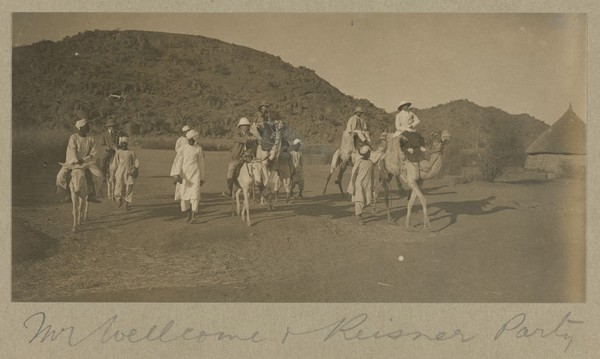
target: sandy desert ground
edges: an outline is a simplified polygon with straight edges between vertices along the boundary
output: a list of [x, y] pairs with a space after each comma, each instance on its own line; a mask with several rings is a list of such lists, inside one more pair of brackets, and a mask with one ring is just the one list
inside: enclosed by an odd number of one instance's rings
[[457, 184], [446, 178], [426, 182], [424, 186], [429, 205], [433, 231], [423, 231], [420, 205], [413, 219], [413, 229], [403, 229], [406, 201], [395, 192], [392, 204], [397, 224], [389, 224], [383, 211], [366, 216], [367, 225], [360, 227], [356, 224], [352, 204], [340, 195], [332, 182], [326, 195], [320, 195], [328, 168], [323, 165], [306, 165], [306, 200], [285, 204], [281, 199], [272, 211], [254, 203], [250, 211], [255, 225], [248, 227], [237, 217], [232, 217], [230, 201], [221, 196], [228, 153], [207, 151], [208, 182], [205, 186], [199, 216], [194, 224], [186, 223], [173, 196], [172, 178], [167, 177], [174, 151], [136, 149], [141, 165], [141, 175], [135, 188], [133, 209], [125, 214], [106, 198], [99, 204], [90, 204], [90, 218], [77, 234], [71, 232], [71, 204], [57, 204], [59, 198], [54, 192], [54, 179], [58, 166], [36, 170], [31, 180], [13, 184], [12, 297], [14, 301], [180, 302], [585, 302], [585, 187], [583, 181], [525, 179], [496, 183], [476, 182]]

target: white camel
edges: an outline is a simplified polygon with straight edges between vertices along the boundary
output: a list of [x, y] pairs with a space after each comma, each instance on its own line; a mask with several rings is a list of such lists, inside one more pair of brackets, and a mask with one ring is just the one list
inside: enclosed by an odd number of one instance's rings
[[403, 183], [407, 184], [411, 191], [407, 207], [407, 213], [405, 223], [405, 227], [410, 227], [410, 217], [415, 200], [418, 198], [423, 208], [423, 223], [425, 229], [430, 229], [431, 225], [428, 216], [426, 199], [420, 188], [425, 180], [433, 178], [437, 176], [441, 169], [443, 151], [450, 137], [450, 133], [446, 129], [444, 131], [433, 133], [430, 140], [427, 145], [427, 151], [430, 157], [428, 160], [422, 160], [417, 163], [408, 161], [400, 148], [400, 137], [394, 137], [392, 133], [387, 135], [387, 145], [385, 154], [379, 162], [377, 167], [380, 172], [380, 179], [384, 192], [384, 202], [386, 206], [388, 221], [393, 222], [390, 212], [389, 184], [393, 176], [399, 176]]

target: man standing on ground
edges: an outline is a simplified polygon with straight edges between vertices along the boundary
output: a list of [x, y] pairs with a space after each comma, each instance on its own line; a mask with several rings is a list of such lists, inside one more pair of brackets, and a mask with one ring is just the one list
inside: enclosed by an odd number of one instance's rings
[[[88, 169], [85, 170], [85, 175], [88, 188], [88, 201], [94, 203], [101, 203], [97, 199], [96, 190], [101, 182], [101, 175], [99, 170], [95, 164], [95, 160], [96, 153], [94, 136], [89, 136], [90, 127], [88, 122], [82, 114], [79, 114], [75, 125], [79, 133], [72, 134], [69, 139], [68, 145], [66, 151], [66, 157], [65, 164], [71, 165], [76, 164], [90, 164]], [[56, 184], [58, 193], [62, 192], [66, 194], [66, 198], [63, 202], [70, 202], [70, 195], [68, 187], [68, 181], [71, 170], [63, 166], [57, 175]]]
[[187, 221], [191, 222], [198, 210], [201, 193], [200, 188], [205, 182], [204, 159], [204, 152], [198, 144], [199, 134], [196, 130], [189, 130], [186, 135], [188, 143], [183, 145], [180, 151], [175, 171], [176, 172], [175, 179], [183, 185], [180, 192], [181, 202], [181, 212], [187, 212]]
[[[183, 146], [189, 142], [186, 136], [187, 132], [190, 131], [190, 126], [186, 125], [182, 127], [182, 134], [177, 140], [175, 146], [176, 155], [171, 168], [170, 176], [175, 176], [177, 175], [176, 171], [176, 167], [178, 159], [178, 156], [180, 156], [180, 151]], [[181, 184], [175, 181], [175, 201], [179, 201], [180, 197], [179, 193], [181, 189]]]
[[374, 181], [373, 163], [369, 160], [370, 152], [370, 148], [365, 145], [359, 151], [361, 158], [357, 160], [353, 167], [351, 179], [348, 187], [348, 191], [352, 196], [352, 201], [355, 205], [355, 215], [357, 216], [359, 225], [363, 225], [364, 223], [362, 216], [364, 207], [370, 205], [373, 199]]
[[106, 131], [102, 135], [102, 144], [105, 148], [105, 153], [102, 159], [102, 172], [105, 176], [108, 172], [110, 163], [115, 154], [118, 147], [118, 135], [115, 129], [115, 122], [113, 117], [111, 116], [107, 121], [106, 125], [105, 123]]
[[290, 152], [293, 167], [292, 186], [291, 193], [298, 184], [299, 192], [298, 198], [303, 199], [304, 180], [303, 173], [303, 164], [302, 151], [301, 153], [300, 148], [302, 141], [297, 138], [293, 142]]

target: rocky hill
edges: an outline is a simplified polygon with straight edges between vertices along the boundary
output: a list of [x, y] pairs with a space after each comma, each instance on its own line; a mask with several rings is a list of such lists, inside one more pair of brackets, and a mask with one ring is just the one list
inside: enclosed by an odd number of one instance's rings
[[[135, 134], [158, 134], [176, 131], [184, 122], [196, 128], [205, 136], [227, 138], [240, 117], [253, 115], [259, 103], [264, 100], [271, 103], [274, 117], [285, 120], [296, 133], [313, 143], [337, 143], [347, 120], [356, 106], [363, 106], [375, 137], [383, 130], [393, 129], [394, 115], [376, 107], [367, 100], [347, 96], [309, 69], [301, 66], [295, 67], [272, 55], [245, 47], [199, 36], [137, 31], [95, 31], [77, 34], [57, 42], [46, 41], [13, 49], [13, 127], [17, 129], [33, 126], [44, 128], [73, 128], [73, 111], [83, 110], [98, 132], [108, 116], [113, 116]], [[479, 106], [466, 100], [459, 100], [431, 108], [414, 110], [422, 121], [421, 130], [425, 132], [447, 128], [452, 132], [456, 148], [472, 148], [485, 144], [489, 136], [515, 135], [520, 147], [526, 148], [548, 125], [527, 115], [510, 115], [499, 109]]]
[[199, 36], [133, 31], [96, 31], [82, 33], [57, 42], [46, 41], [13, 49], [13, 122], [17, 128], [36, 124], [45, 127], [72, 126], [72, 112], [81, 108], [96, 124], [101, 124], [107, 116], [113, 115], [121, 122], [133, 122], [134, 133], [168, 133], [186, 122], [208, 136], [226, 136], [241, 116], [252, 116], [263, 99], [272, 104], [272, 115], [283, 119], [305, 136], [313, 137], [316, 141], [326, 142], [335, 138], [356, 106], [363, 106], [376, 122], [381, 122], [386, 114], [366, 100], [358, 100], [344, 94], [307, 68], [293, 66], [272, 55], [247, 48]]

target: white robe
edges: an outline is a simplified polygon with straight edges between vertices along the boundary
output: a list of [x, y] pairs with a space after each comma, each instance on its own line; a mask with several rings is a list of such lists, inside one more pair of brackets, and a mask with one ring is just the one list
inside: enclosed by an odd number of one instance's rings
[[180, 190], [176, 195], [176, 200], [189, 201], [197, 206], [201, 196], [200, 191], [201, 184], [200, 182], [205, 180], [204, 161], [204, 153], [201, 147], [196, 144], [192, 145], [186, 144], [182, 145], [176, 159], [176, 163], [173, 174], [178, 175], [183, 179]]
[[[180, 151], [183, 145], [188, 144], [188, 139], [184, 136], [182, 136], [177, 139], [175, 147], [176, 155], [171, 168], [170, 175], [170, 176], [174, 176], [178, 174], [176, 171], [177, 162], [180, 155]], [[177, 201], [181, 198], [179, 194], [181, 190], [181, 184], [177, 183], [175, 187], [175, 201]]]

